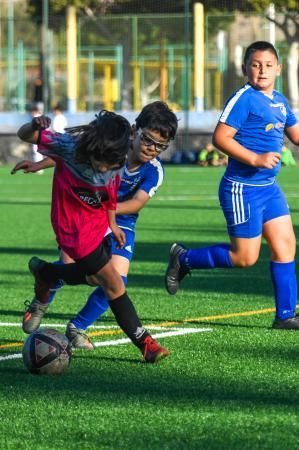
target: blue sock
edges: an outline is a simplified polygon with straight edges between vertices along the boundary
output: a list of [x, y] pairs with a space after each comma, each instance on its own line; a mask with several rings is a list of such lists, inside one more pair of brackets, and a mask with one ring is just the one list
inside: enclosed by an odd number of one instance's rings
[[[48, 302], [49, 304], [53, 301], [58, 290], [62, 288], [64, 283], [63, 284], [62, 280], [58, 280], [55, 285], [54, 288], [51, 289], [51, 293]], [[58, 261], [54, 261], [53, 264], [63, 264], [65, 263], [61, 260], [56, 260]]]
[[186, 250], [188, 251], [180, 256], [180, 263], [186, 266], [190, 269], [198, 269], [221, 268], [232, 268], [233, 264], [229, 255], [230, 245], [226, 244], [217, 244], [217, 245], [195, 249]]
[[295, 270], [295, 261], [287, 263], [271, 262], [270, 265], [271, 276], [274, 289], [276, 308], [276, 315], [279, 319], [284, 320], [288, 318], [293, 317], [295, 313], [297, 301], [297, 282]]
[[[109, 302], [104, 291], [102, 287], [98, 287], [92, 292], [87, 301], [85, 305], [75, 318], [70, 321], [75, 325], [75, 327], [85, 330], [87, 328], [97, 320], [100, 316], [106, 312], [109, 307]], [[123, 281], [126, 287], [127, 281], [127, 277], [122, 276]]]

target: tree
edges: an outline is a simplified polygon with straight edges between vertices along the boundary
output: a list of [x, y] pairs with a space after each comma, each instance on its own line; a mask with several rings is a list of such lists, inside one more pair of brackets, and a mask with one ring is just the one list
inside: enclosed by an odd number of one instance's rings
[[[249, 0], [245, 1], [231, 0], [221, 0], [221, 6], [218, 0], [206, 0], [201, 2], [203, 3], [206, 11], [217, 9], [220, 7], [229, 11], [238, 10], [245, 13], [254, 12], [265, 14], [266, 19], [275, 24], [283, 33], [288, 44], [288, 54], [287, 58], [288, 76], [288, 97], [293, 108], [299, 108], [299, 90], [298, 86], [299, 70], [299, 4], [298, 0], [269, 0]], [[275, 14], [274, 16], [269, 13], [269, 5], [275, 4]]]
[[[266, 14], [267, 19], [275, 24], [279, 28], [281, 29], [285, 36], [289, 48], [287, 61], [288, 69], [288, 86], [290, 103], [293, 108], [299, 108], [299, 90], [298, 86], [299, 54], [299, 16], [298, 1], [293, 1], [285, 2], [284, 0], [283, 5], [275, 5], [277, 12], [281, 12], [276, 18]], [[294, 10], [290, 8], [297, 2], [297, 6]], [[289, 4], [289, 7], [285, 4]]]

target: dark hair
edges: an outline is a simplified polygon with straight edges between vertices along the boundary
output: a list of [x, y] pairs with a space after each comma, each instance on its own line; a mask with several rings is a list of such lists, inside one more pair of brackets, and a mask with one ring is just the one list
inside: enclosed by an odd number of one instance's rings
[[147, 128], [159, 132], [161, 136], [167, 139], [173, 139], [176, 133], [178, 125], [178, 120], [176, 116], [166, 103], [159, 101], [155, 101], [145, 106], [135, 120], [137, 129], [142, 128]]
[[66, 132], [74, 136], [78, 136], [78, 140], [76, 146], [76, 157], [79, 162], [89, 160], [92, 155], [96, 160], [110, 164], [124, 164], [126, 156], [129, 150], [131, 129], [130, 123], [122, 116], [106, 110], [103, 110], [94, 116], [97, 118], [87, 125], [83, 125], [69, 128], [66, 128]]
[[62, 103], [58, 102], [53, 106], [52, 110], [53, 109], [54, 112], [56, 110], [63, 111], [64, 107], [63, 109]]
[[279, 59], [278, 54], [275, 48], [270, 42], [264, 41], [257, 41], [248, 46], [246, 50], [243, 61], [243, 62], [245, 66], [250, 58], [251, 54], [257, 51], [269, 51], [274, 54], [274, 55], [278, 61]]

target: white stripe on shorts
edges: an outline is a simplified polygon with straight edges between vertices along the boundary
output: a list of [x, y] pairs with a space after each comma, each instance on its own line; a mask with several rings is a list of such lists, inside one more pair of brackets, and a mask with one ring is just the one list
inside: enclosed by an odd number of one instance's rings
[[234, 219], [234, 223], [235, 225], [246, 222], [244, 210], [243, 193], [243, 184], [238, 182], [233, 182], [231, 191], [232, 193], [232, 200]]

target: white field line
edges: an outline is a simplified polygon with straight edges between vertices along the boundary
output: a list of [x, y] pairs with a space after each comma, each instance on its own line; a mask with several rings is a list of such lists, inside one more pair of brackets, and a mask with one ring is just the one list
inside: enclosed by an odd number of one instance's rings
[[195, 201], [218, 200], [218, 196], [214, 195], [210, 195], [204, 196], [206, 195], [197, 196], [193, 194], [189, 194], [191, 195], [172, 196], [174, 195], [164, 196], [166, 195], [162, 196], [156, 198], [155, 201], [161, 202], [166, 201]]
[[[170, 331], [159, 333], [152, 335], [153, 338], [160, 338], [184, 335], [195, 333], [209, 332], [214, 331], [210, 328], [181, 328], [179, 329], [174, 329], [174, 331]], [[131, 342], [129, 338], [124, 338], [120, 339], [100, 342], [94, 342], [94, 347], [104, 347], [115, 346], [129, 343]], [[17, 359], [22, 359], [22, 353], [13, 354], [4, 356], [0, 356], [0, 362], [3, 361]], [[158, 328], [163, 328], [162, 326]]]
[[[104, 325], [91, 325], [88, 329], [88, 330], [93, 329], [119, 329], [119, 325], [106, 325], [102, 324]], [[55, 323], [43, 323], [41, 327], [42, 328], [65, 328], [67, 324]], [[19, 322], [0, 322], [0, 327], [14, 327], [21, 328], [22, 324]], [[165, 326], [151, 325], [146, 325], [145, 323], [145, 327], [149, 329], [160, 330], [165, 330]], [[180, 330], [183, 328], [177, 327], [167, 327], [168, 330]]]
[[[213, 330], [210, 328], [182, 328], [174, 331], [169, 331], [162, 333], [158, 333], [151, 336], [154, 338], [161, 338], [174, 336], [185, 335], [193, 333], [196, 333], [209, 332]], [[131, 342], [129, 338], [121, 338], [123, 339], [111, 340], [112, 341], [95, 342], [94, 345], [95, 347], [114, 346], [129, 343]]]
[[[218, 195], [207, 195], [203, 194], [200, 196], [191, 193], [189, 194], [177, 196], [173, 195], [161, 195], [154, 199], [156, 202], [175, 201], [173, 202], [182, 201], [218, 201]], [[11, 202], [15, 201], [16, 202], [26, 204], [26, 203], [41, 202], [45, 202], [48, 200], [33, 198], [22, 199], [9, 197]], [[290, 193], [286, 193], [287, 198], [299, 198], [299, 193], [292, 192]], [[50, 205], [50, 199], [49, 202]]]
[[[154, 199], [156, 200], [154, 201], [161, 201], [159, 202], [168, 201], [184, 201], [193, 200], [195, 201], [218, 200], [218, 195], [206, 195], [204, 194], [200, 196], [191, 193], [189, 194], [177, 196], [171, 195], [160, 195]], [[293, 192], [289, 193], [285, 193], [286, 197], [289, 198], [297, 198], [299, 197], [299, 193], [297, 192]]]
[[19, 359], [22, 358], [22, 353], [15, 353], [17, 354], [13, 354], [5, 356], [0, 357], [0, 361], [11, 360], [15, 359]]
[[[21, 322], [0, 322], [0, 327], [20, 327], [22, 326]], [[115, 329], [120, 328], [116, 325], [91, 325], [90, 328], [99, 329]], [[54, 323], [45, 323], [41, 326], [44, 327], [65, 328], [67, 323], [67, 322], [64, 324], [58, 323], [60, 324]]]

